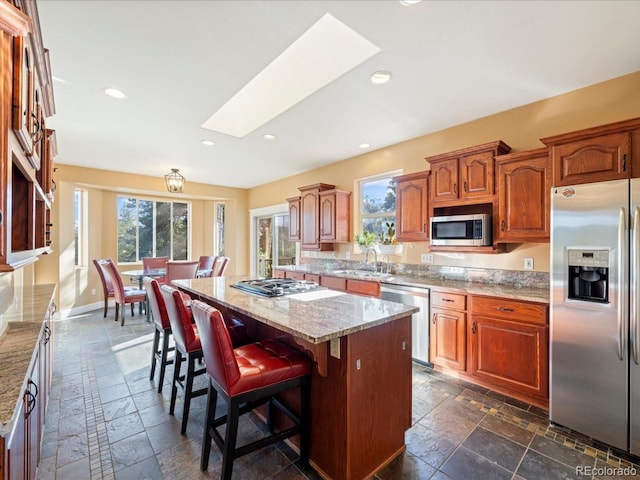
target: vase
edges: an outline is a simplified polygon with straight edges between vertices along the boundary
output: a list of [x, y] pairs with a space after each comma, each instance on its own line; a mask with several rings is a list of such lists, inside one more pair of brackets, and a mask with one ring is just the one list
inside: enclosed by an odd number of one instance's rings
[[377, 247], [380, 254], [385, 255], [397, 255], [402, 254], [403, 249], [403, 245], [401, 244], [393, 244], [389, 245], [378, 245]]

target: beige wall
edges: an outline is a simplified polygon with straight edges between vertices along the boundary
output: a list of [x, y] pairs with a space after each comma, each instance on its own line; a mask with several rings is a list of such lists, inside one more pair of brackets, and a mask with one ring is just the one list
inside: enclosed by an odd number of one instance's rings
[[[163, 178], [150, 177], [56, 164], [55, 180], [58, 187], [52, 209], [53, 237], [54, 254], [42, 256], [35, 266], [35, 283], [58, 283], [58, 305], [62, 311], [102, 301], [102, 288], [97, 274], [91, 260], [95, 258], [108, 258], [117, 259], [117, 196], [123, 194], [133, 194], [151, 199], [182, 200], [191, 202], [191, 259], [196, 259], [201, 255], [212, 254], [214, 203], [222, 200], [225, 204], [226, 227], [225, 238], [226, 253], [231, 259], [227, 272], [243, 274], [248, 272], [248, 252], [247, 190], [187, 182], [184, 194], [168, 194]], [[80, 267], [74, 267], [75, 248], [74, 241], [74, 191], [77, 187], [87, 192], [88, 210], [88, 230], [86, 263]], [[140, 263], [118, 265], [119, 271], [142, 268]]]
[[[91, 264], [79, 268], [73, 267], [73, 189], [80, 188], [87, 189], [90, 209], [88, 259], [103, 257], [116, 258], [116, 196], [120, 193], [133, 193], [157, 198], [184, 199], [192, 201], [192, 258], [211, 252], [213, 241], [212, 234], [213, 202], [222, 199], [226, 204], [226, 249], [231, 258], [230, 273], [246, 274], [249, 269], [249, 210], [283, 203], [287, 197], [297, 195], [299, 186], [322, 182], [335, 184], [339, 188], [354, 191], [358, 179], [377, 174], [397, 170], [409, 173], [429, 169], [423, 157], [500, 139], [512, 147], [513, 152], [541, 147], [539, 138], [640, 116], [640, 72], [599, 84], [387, 147], [249, 190], [245, 190], [188, 182], [185, 194], [168, 196], [163, 179], [159, 178], [64, 165], [64, 151], [57, 159], [55, 177], [58, 187], [52, 209], [54, 253], [40, 258], [36, 264], [0, 277], [0, 284], [58, 283], [59, 306], [62, 310], [102, 301], [101, 289], [96, 272]], [[495, 255], [435, 253], [433, 262], [438, 265], [467, 266], [521, 270], [524, 257], [534, 257], [536, 271], [549, 271], [549, 244], [522, 244], [509, 246], [507, 253]], [[428, 252], [428, 244], [424, 242], [405, 244], [404, 254], [391, 258], [396, 262], [419, 263], [421, 253]], [[351, 245], [338, 245], [335, 252], [319, 253], [321, 257], [360, 258]], [[359, 225], [356, 212], [352, 225]], [[97, 295], [90, 295], [94, 287]], [[132, 266], [120, 266], [121, 270]]]
[[[428, 170], [429, 166], [423, 159], [429, 156], [496, 140], [502, 140], [510, 146], [513, 152], [534, 149], [544, 146], [538, 139], [545, 137], [640, 116], [640, 71], [632, 74], [504, 112], [377, 150], [324, 167], [255, 188], [249, 192], [249, 208], [256, 208], [281, 203], [287, 198], [298, 195], [297, 187], [320, 182], [334, 184], [339, 188], [356, 192], [352, 197], [352, 209], [354, 215], [352, 235], [358, 231], [357, 204], [357, 179], [398, 169], [406, 173]], [[534, 257], [534, 270], [549, 272], [549, 244], [520, 244], [509, 245], [506, 253], [496, 255], [480, 254], [454, 254], [434, 253], [434, 265], [471, 266], [516, 270], [522, 270], [524, 257]], [[420, 263], [420, 253], [428, 253], [428, 242], [405, 244], [404, 254], [391, 258], [394, 262]], [[336, 245], [335, 253], [318, 253], [318, 257], [333, 257], [344, 258], [348, 253], [352, 259], [363, 258], [355, 253], [352, 245]]]

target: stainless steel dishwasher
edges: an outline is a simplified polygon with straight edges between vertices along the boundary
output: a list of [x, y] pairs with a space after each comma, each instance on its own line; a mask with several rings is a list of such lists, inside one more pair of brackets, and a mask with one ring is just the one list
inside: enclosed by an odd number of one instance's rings
[[381, 283], [381, 299], [418, 307], [421, 309], [412, 315], [412, 356], [414, 360], [427, 365], [432, 366], [429, 360], [429, 316], [430, 290], [427, 288], [414, 287], [394, 284]]

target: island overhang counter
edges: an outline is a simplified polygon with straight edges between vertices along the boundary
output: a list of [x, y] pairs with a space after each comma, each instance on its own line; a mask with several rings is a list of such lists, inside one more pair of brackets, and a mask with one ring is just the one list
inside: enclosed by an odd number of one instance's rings
[[280, 297], [263, 297], [235, 289], [231, 286], [247, 277], [215, 277], [175, 281], [174, 285], [191, 296], [220, 309], [223, 315], [237, 318], [245, 323], [251, 338], [256, 340], [275, 337], [307, 352], [315, 361], [312, 382], [312, 414], [310, 456], [312, 464], [323, 478], [357, 480], [368, 478], [405, 449], [404, 434], [411, 425], [412, 390], [411, 315], [417, 311], [416, 307], [324, 289]]

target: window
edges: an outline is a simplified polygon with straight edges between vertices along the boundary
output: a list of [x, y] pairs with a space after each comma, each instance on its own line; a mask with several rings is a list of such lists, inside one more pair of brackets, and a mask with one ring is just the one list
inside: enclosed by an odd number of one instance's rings
[[385, 223], [395, 223], [396, 219], [396, 184], [393, 176], [398, 173], [394, 171], [393, 175], [388, 173], [383, 175], [369, 178], [360, 181], [360, 193], [361, 197], [360, 206], [361, 231], [368, 231], [374, 233], [377, 239], [386, 229]]
[[86, 233], [87, 219], [87, 211], [86, 207], [87, 201], [87, 192], [80, 189], [74, 189], [74, 222], [75, 266], [83, 266], [87, 264], [87, 245], [85, 244], [87, 237]]
[[214, 248], [215, 254], [221, 256], [225, 256], [224, 233], [225, 209], [225, 203], [215, 203], [215, 215]]
[[184, 202], [156, 201], [146, 200], [128, 197], [118, 197], [118, 263], [125, 263], [139, 262], [143, 257], [166, 256], [174, 260], [187, 260], [188, 254], [189, 204]]

